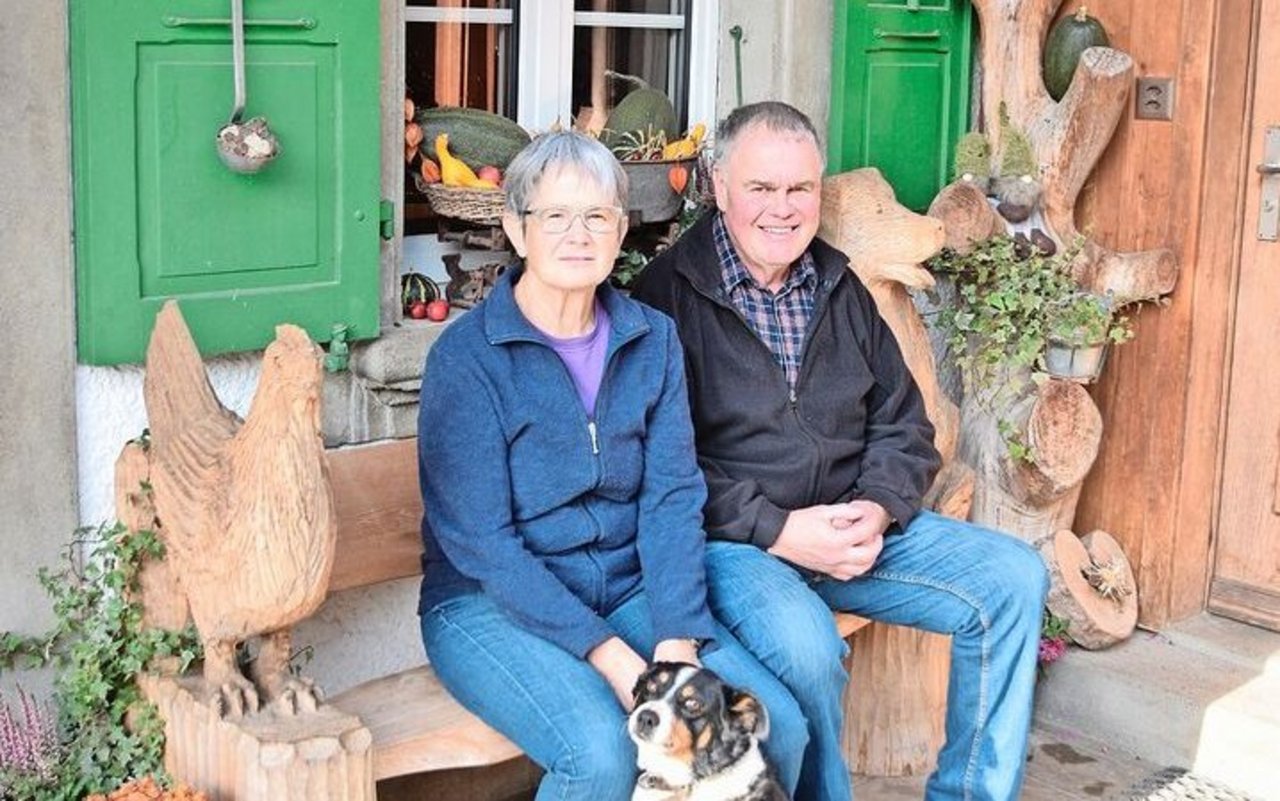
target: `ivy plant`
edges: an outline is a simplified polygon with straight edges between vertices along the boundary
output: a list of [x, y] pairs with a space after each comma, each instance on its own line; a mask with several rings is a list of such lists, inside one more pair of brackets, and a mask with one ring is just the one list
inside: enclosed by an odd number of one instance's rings
[[[962, 255], [946, 248], [930, 262], [931, 270], [952, 280], [955, 290], [953, 301], [937, 313], [936, 319], [962, 377], [966, 394], [988, 408], [996, 409], [1027, 391], [1030, 383], [1043, 381], [1044, 349], [1056, 334], [1102, 331], [1105, 339], [1121, 343], [1133, 335], [1127, 317], [1113, 315], [1108, 299], [1089, 294], [1078, 286], [1070, 268], [1081, 252], [1082, 240], [1051, 255], [1040, 251], [1026, 239], [1001, 235], [977, 243], [969, 253]], [[998, 420], [999, 430], [1014, 458], [1034, 462], [1033, 450], [1020, 439], [1011, 421]]]
[[183, 670], [199, 656], [199, 645], [193, 628], [177, 632], [143, 628], [138, 578], [145, 560], [163, 558], [163, 546], [153, 531], [128, 532], [121, 523], [79, 529], [65, 553], [65, 564], [58, 570], [41, 569], [38, 579], [53, 602], [55, 622], [49, 632], [36, 636], [0, 633], [0, 668], [52, 666], [55, 671], [55, 700], [58, 709], [61, 763], [37, 786], [23, 787], [33, 801], [77, 801], [88, 793], [110, 791], [132, 776], [162, 775], [163, 728], [156, 709], [143, 697], [135, 679], [159, 658], [176, 657]]
[[1050, 342], [1070, 347], [1086, 347], [1105, 343], [1120, 344], [1131, 338], [1133, 334], [1128, 318], [1115, 315], [1110, 298], [1081, 290], [1072, 293], [1049, 306], [1047, 310], [1047, 337]]

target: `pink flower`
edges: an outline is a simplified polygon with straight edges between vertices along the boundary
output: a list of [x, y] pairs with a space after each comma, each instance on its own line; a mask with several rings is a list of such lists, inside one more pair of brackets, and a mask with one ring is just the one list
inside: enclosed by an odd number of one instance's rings
[[12, 775], [25, 775], [47, 781], [53, 777], [54, 769], [61, 756], [56, 724], [52, 715], [19, 687], [19, 708], [16, 712], [0, 697], [0, 771]]
[[1067, 647], [1067, 643], [1064, 637], [1045, 638], [1041, 637], [1039, 644], [1039, 662], [1043, 664], [1048, 664], [1058, 660], [1065, 654]]

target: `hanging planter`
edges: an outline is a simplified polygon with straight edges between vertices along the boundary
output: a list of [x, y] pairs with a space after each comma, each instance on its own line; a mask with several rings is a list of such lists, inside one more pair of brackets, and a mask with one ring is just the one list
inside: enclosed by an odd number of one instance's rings
[[1050, 376], [1087, 384], [1097, 380], [1105, 362], [1108, 345], [1114, 342], [1124, 342], [1133, 335], [1127, 318], [1114, 317], [1111, 298], [1077, 290], [1049, 305], [1046, 317], [1046, 347], [1043, 355], [1044, 369]]
[[1044, 357], [1045, 370], [1051, 377], [1087, 384], [1095, 382], [1100, 375], [1105, 362], [1108, 342], [1083, 345], [1049, 341], [1046, 346]]
[[258, 172], [275, 158], [280, 152], [278, 139], [271, 131], [265, 117], [255, 117], [246, 121], [242, 119], [246, 102], [243, 0], [232, 0], [233, 77], [234, 81], [234, 105], [229, 122], [220, 128], [215, 139], [218, 156], [227, 168], [238, 174], [251, 174]]

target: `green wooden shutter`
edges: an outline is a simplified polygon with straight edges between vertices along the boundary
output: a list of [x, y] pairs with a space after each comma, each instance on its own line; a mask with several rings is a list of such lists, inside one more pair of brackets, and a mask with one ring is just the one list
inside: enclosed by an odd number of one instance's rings
[[202, 352], [213, 353], [262, 347], [274, 336], [274, 325], [286, 321], [304, 326], [315, 339], [327, 340], [335, 323], [347, 324], [356, 338], [378, 334], [380, 30], [378, 4], [340, 0], [245, 0], [247, 117], [265, 116], [281, 142], [280, 155], [257, 175], [234, 174], [222, 165], [214, 149], [215, 133], [229, 118], [234, 100], [229, 0], [71, 0], [73, 136], [78, 335], [80, 359], [93, 365], [140, 361], [160, 303], [177, 297]]
[[971, 13], [967, 0], [841, 0], [836, 5], [828, 168], [832, 173], [868, 166], [877, 167], [894, 188], [899, 202], [910, 208], [924, 210], [942, 186], [949, 182], [953, 147], [967, 127], [971, 42]]

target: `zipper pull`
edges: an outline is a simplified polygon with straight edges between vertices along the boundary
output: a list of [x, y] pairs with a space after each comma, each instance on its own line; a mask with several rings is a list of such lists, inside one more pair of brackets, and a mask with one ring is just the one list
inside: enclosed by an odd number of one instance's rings
[[588, 421], [588, 431], [590, 435], [592, 454], [597, 456], [600, 452], [599, 448], [596, 423], [593, 421]]
[[789, 401], [793, 409], [796, 407], [798, 398], [795, 389], [791, 388], [789, 391]]

